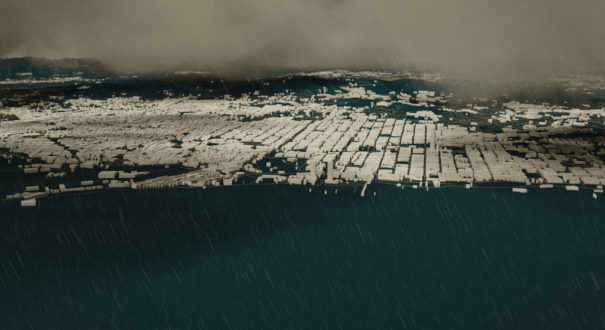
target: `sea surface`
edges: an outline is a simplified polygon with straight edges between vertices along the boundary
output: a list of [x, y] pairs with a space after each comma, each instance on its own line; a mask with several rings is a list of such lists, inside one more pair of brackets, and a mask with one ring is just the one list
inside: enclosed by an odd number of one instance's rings
[[594, 200], [588, 191], [532, 190], [527, 194], [513, 194], [510, 189], [460, 188], [420, 190], [373, 184], [363, 199], [358, 188], [308, 188], [277, 185], [197, 189], [123, 190], [42, 200], [37, 208], [23, 208], [5, 201], [0, 203], [0, 329], [129, 329], [148, 328], [201, 329], [321, 329], [325, 328], [360, 329], [502, 329], [521, 328], [534, 329], [605, 328], [605, 197]]

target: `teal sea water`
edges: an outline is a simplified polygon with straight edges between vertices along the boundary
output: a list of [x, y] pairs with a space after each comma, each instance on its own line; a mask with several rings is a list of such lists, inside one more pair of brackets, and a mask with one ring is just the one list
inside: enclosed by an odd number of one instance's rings
[[323, 190], [284, 186], [261, 186], [137, 191], [127, 190], [79, 196], [44, 199], [39, 207], [25, 210], [3, 201], [0, 205], [0, 329], [68, 329], [205, 328], [228, 329], [290, 328], [309, 329], [335, 328], [383, 329], [387, 328], [418, 329], [446, 328], [463, 329], [534, 329], [605, 328], [605, 199], [594, 200], [589, 192], [567, 192], [559, 190], [531, 191], [526, 195], [514, 194], [508, 189], [469, 189], [451, 188], [427, 191], [372, 185], [365, 199], [351, 188], [329, 189], [326, 196]]

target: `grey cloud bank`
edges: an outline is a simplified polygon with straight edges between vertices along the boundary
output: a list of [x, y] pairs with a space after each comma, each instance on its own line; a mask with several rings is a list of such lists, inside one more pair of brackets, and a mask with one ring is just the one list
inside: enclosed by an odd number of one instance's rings
[[435, 0], [383, 1], [340, 0], [333, 1], [262, 0], [258, 1], [178, 0], [82, 1], [2, 0], [0, 4], [0, 57], [31, 56], [52, 57], [86, 57], [99, 59], [117, 71], [155, 71], [188, 69], [205, 70], [234, 75], [266, 70], [313, 70], [330, 68], [400, 70], [416, 66], [472, 77], [495, 79], [550, 77], [574, 73], [597, 73], [605, 70], [605, 2], [594, 0], [564, 1], [557, 0], [513, 1], [478, 0], [454, 1]]

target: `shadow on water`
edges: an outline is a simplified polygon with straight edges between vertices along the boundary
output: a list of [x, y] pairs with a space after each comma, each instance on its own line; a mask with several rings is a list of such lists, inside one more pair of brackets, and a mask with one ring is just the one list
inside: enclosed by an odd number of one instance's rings
[[16, 202], [4, 202], [0, 225], [0, 255], [4, 269], [0, 276], [4, 287], [12, 283], [36, 282], [49, 278], [49, 272], [57, 272], [52, 280], [60, 280], [64, 277], [116, 267], [128, 268], [172, 257], [185, 255], [194, 251], [198, 254], [212, 254], [215, 250], [240, 239], [253, 239], [257, 236], [286, 227], [311, 225], [320, 221], [330, 221], [304, 209], [327, 207], [325, 203], [330, 203], [332, 208], [349, 207], [351, 203], [363, 202], [358, 195], [349, 193], [346, 197], [323, 196], [319, 190], [309, 194], [306, 188], [288, 188], [273, 186], [253, 187], [226, 187], [218, 189], [173, 189], [136, 191], [130, 190], [120, 190], [103, 193], [43, 199], [37, 208], [19, 208]]

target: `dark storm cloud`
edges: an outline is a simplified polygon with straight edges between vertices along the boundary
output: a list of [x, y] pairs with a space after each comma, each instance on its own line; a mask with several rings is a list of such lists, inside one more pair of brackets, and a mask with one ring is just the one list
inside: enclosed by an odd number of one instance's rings
[[0, 56], [88, 57], [100, 59], [115, 69], [132, 71], [149, 70], [196, 69], [236, 73], [259, 70], [343, 68], [358, 69], [403, 69], [412, 64], [471, 76], [495, 78], [519, 78], [605, 70], [605, 0], [528, 0], [524, 1], [476, 0], [423, 0], [397, 1], [339, 0], [111, 0], [99, 1], [77, 0], [1, 0], [0, 5]]

